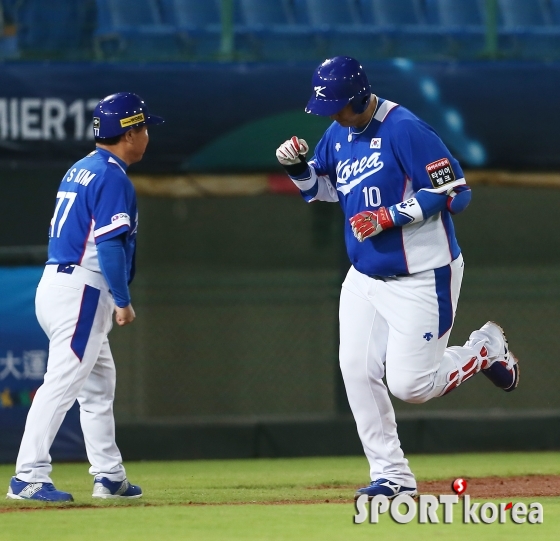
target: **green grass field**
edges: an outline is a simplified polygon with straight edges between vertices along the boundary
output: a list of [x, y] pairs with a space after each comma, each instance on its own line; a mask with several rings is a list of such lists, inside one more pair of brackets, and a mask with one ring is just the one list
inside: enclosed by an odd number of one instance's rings
[[[533, 541], [560, 539], [560, 498], [513, 499], [527, 503], [538, 501], [544, 505], [544, 524], [462, 524], [458, 505], [453, 524], [395, 524], [388, 515], [383, 515], [379, 524], [353, 524], [354, 508], [352, 501], [354, 488], [367, 483], [367, 464], [364, 458], [354, 457], [327, 458], [233, 460], [127, 463], [127, 470], [130, 481], [142, 485], [145, 497], [129, 502], [98, 501], [91, 498], [91, 481], [86, 464], [55, 464], [53, 479], [58, 488], [72, 492], [76, 502], [69, 504], [43, 504], [36, 502], [0, 500], [0, 540], [84, 541], [116, 538], [124, 541], [165, 540], [236, 541], [317, 540], [410, 539], [417, 541], [436, 539], [465, 540], [529, 539]], [[463, 455], [420, 455], [408, 457], [419, 480], [451, 479], [462, 476], [471, 478], [493, 475], [560, 474], [560, 453], [543, 453], [473, 454]], [[14, 467], [10, 465], [1, 465], [0, 472], [6, 488]]]

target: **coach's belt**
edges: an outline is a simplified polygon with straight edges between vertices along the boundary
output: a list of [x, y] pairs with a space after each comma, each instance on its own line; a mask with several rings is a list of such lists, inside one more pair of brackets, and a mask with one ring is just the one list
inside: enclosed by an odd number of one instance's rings
[[58, 266], [57, 271], [59, 273], [72, 274], [74, 271], [75, 265], [72, 264], [68, 265], [62, 265], [62, 264]]
[[399, 274], [397, 275], [386, 276], [376, 275], [367, 275], [371, 278], [384, 281], [391, 280], [401, 277], [410, 276], [406, 274]]

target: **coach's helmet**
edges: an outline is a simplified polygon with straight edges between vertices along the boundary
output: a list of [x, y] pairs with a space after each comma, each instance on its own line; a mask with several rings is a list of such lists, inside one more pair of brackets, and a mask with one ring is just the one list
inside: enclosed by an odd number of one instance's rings
[[356, 59], [345, 56], [338, 56], [326, 60], [317, 68], [313, 75], [312, 81], [313, 93], [305, 109], [306, 112], [322, 116], [329, 116], [335, 114], [350, 103], [354, 112], [358, 114], [363, 113], [369, 105], [371, 97], [371, 88], [364, 69]]
[[94, 137], [104, 139], [115, 137], [125, 133], [132, 128], [146, 124], [152, 125], [164, 123], [164, 118], [149, 114], [148, 109], [145, 103], [138, 95], [128, 92], [120, 92], [108, 96], [103, 99], [96, 105], [93, 115], [93, 125]]

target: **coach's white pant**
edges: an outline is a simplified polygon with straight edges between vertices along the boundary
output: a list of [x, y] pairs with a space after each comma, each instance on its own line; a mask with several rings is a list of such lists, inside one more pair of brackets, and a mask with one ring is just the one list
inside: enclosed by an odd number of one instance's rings
[[448, 266], [407, 276], [383, 279], [370, 278], [351, 267], [343, 284], [340, 302], [340, 365], [349, 401], [370, 468], [371, 480], [383, 477], [410, 487], [416, 487], [416, 482], [400, 447], [394, 412], [385, 386], [382, 380], [385, 371], [388, 386], [394, 396], [408, 402], [420, 403], [442, 394], [448, 382], [449, 374], [479, 354], [480, 347], [456, 347], [446, 348], [457, 304], [463, 272], [463, 260], [461, 256]]
[[47, 265], [37, 290], [36, 299], [36, 313], [40, 324], [50, 340], [48, 363], [43, 385], [39, 388], [34, 398], [28, 415], [16, 465], [16, 474], [18, 478], [27, 482], [50, 482], [51, 462], [49, 450], [67, 412], [78, 398], [80, 406], [80, 419], [92, 475], [102, 474], [113, 481], [122, 480], [126, 477], [121, 456], [115, 442], [115, 429], [113, 413], [113, 404], [116, 381], [116, 372], [107, 337], [112, 325], [114, 302], [103, 275], [76, 266], [72, 274], [57, 272], [57, 265]]

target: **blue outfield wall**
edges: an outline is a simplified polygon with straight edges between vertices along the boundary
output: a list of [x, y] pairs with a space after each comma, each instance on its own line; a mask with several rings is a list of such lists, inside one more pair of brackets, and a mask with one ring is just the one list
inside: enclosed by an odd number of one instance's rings
[[[273, 152], [277, 145], [296, 132], [314, 143], [328, 124], [328, 119], [315, 118], [302, 112], [311, 91], [310, 79], [315, 63], [230, 64], [161, 63], [157, 64], [24, 63], [4, 63], [0, 72], [0, 169], [36, 164], [64, 169], [92, 148], [91, 114], [96, 102], [107, 94], [127, 90], [137, 92], [146, 100], [152, 110], [166, 118], [166, 124], [151, 130], [152, 144], [143, 162], [134, 167], [137, 172], [219, 171], [226, 172], [278, 169]], [[364, 64], [376, 94], [407, 106], [436, 129], [464, 166], [509, 169], [552, 169], [560, 166], [556, 132], [560, 117], [557, 100], [560, 83], [560, 63], [479, 62], [465, 63], [415, 63], [403, 59]]]
[[[15, 462], [30, 405], [36, 390], [42, 384], [47, 365], [48, 349], [48, 340], [36, 319], [34, 305], [35, 291], [43, 271], [43, 267], [16, 267], [4, 268], [0, 267], [0, 345], [0, 462]], [[79, 421], [79, 409], [76, 403], [68, 413], [51, 450], [51, 454], [55, 460], [85, 460], [85, 447]]]

